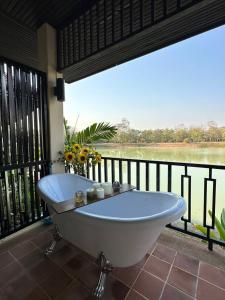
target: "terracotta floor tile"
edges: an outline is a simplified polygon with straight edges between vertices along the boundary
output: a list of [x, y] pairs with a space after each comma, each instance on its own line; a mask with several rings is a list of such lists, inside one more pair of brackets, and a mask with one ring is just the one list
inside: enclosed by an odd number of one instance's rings
[[172, 269], [169, 276], [168, 283], [169, 283], [175, 287], [183, 291], [187, 294], [191, 296], [195, 296], [197, 280], [197, 277], [182, 270], [175, 267], [172, 267]]
[[148, 298], [152, 300], [158, 300], [162, 291], [163, 285], [164, 287], [164, 282], [150, 274], [144, 271], [142, 271], [137, 280], [133, 288], [141, 294]]
[[7, 296], [4, 292], [4, 291], [0, 289], [0, 299], [3, 300], [9, 300]]
[[105, 292], [102, 300], [124, 300], [129, 290], [129, 288], [119, 281], [112, 277], [109, 277], [107, 280], [106, 285]]
[[3, 289], [8, 298], [12, 300], [18, 300], [23, 299], [36, 287], [36, 283], [32, 280], [27, 275], [23, 274], [22, 275], [18, 277], [14, 280], [8, 285]]
[[81, 255], [88, 260], [93, 263], [96, 263], [96, 258], [92, 256], [85, 252], [83, 252], [78, 249], [76, 250], [79, 251], [80, 251]]
[[125, 284], [130, 287], [133, 283], [137, 277], [141, 269], [135, 266], [131, 266], [133, 267], [123, 268], [117, 268], [113, 270], [113, 274], [117, 279], [121, 281]]
[[155, 243], [155, 245], [154, 243], [148, 251], [148, 254], [151, 255], [154, 249], [155, 247], [156, 249], [157, 243]]
[[141, 268], [142, 268], [148, 259], [150, 255], [151, 254], [147, 253], [142, 260], [135, 265], [136, 267]]
[[163, 294], [160, 300], [193, 300], [193, 298], [185, 294], [179, 290], [169, 285], [166, 285], [165, 290], [164, 288]]
[[77, 281], [73, 281], [72, 284], [71, 284], [65, 288], [65, 290], [55, 299], [60, 300], [85, 300], [89, 297], [90, 293], [91, 292], [87, 289]]
[[30, 226], [25, 228], [18, 232], [17, 232], [4, 240], [3, 241], [4, 245], [10, 248], [14, 248], [17, 245], [26, 241], [30, 240], [34, 238], [42, 232], [44, 232], [48, 229], [50, 229], [50, 226], [41, 225], [39, 221], [38, 223], [30, 225]]
[[14, 262], [4, 268], [1, 269], [0, 274], [0, 288], [8, 284], [18, 276], [22, 273], [22, 269], [20, 265], [16, 262]]
[[45, 280], [50, 276], [60, 271], [60, 269], [57, 265], [52, 262], [48, 260], [43, 260], [29, 270], [29, 272], [33, 279], [37, 281], [39, 284]]
[[5, 253], [1, 253], [0, 256], [0, 269], [7, 266], [9, 264], [14, 261], [15, 261], [15, 260], [12, 255], [8, 252], [3, 252]]
[[51, 275], [44, 281], [40, 284], [42, 287], [50, 297], [54, 299], [58, 295], [61, 293], [72, 280], [66, 273], [61, 270], [57, 270], [59, 271]]
[[23, 300], [49, 300], [49, 298], [45, 293], [40, 287], [37, 287], [31, 291]]
[[29, 269], [33, 267], [37, 264], [44, 260], [48, 260], [44, 255], [42, 251], [40, 249], [36, 249], [34, 250], [19, 260], [23, 267]]
[[34, 244], [29, 241], [26, 241], [22, 243], [11, 249], [10, 248], [10, 253], [16, 257], [17, 259], [21, 258], [29, 253], [33, 250], [35, 249], [35, 248]]
[[144, 268], [147, 271], [155, 275], [163, 280], [166, 280], [167, 277], [171, 266], [170, 264], [157, 258], [158, 257], [150, 256]]
[[52, 234], [51, 232], [47, 230], [47, 231], [42, 232], [36, 236], [32, 239], [31, 240], [36, 246], [42, 249], [46, 247], [52, 240], [53, 239]]
[[193, 275], [197, 275], [198, 273], [199, 261], [193, 257], [178, 253], [177, 254], [175, 260], [174, 265], [184, 270], [193, 274]]
[[147, 299], [143, 297], [135, 291], [133, 290], [131, 290], [127, 298], [125, 299], [128, 300], [145, 300]]
[[199, 277], [200, 277], [224, 289], [225, 289], [225, 273], [224, 271], [206, 263], [202, 262], [200, 264]]
[[63, 264], [63, 268], [66, 272], [75, 277], [78, 277], [79, 273], [89, 266], [90, 266], [91, 262], [85, 258], [80, 254], [79, 254], [70, 259], [64, 266]]
[[157, 245], [153, 252], [153, 255], [169, 263], [172, 263], [174, 258], [176, 254], [176, 250], [173, 249], [165, 246], [161, 244], [157, 244]]
[[53, 253], [50, 257], [51, 260], [59, 265], [63, 265], [65, 264], [76, 255], [79, 254], [78, 250], [77, 250], [69, 245], [64, 245], [64, 246], [57, 251], [58, 252]]
[[197, 300], [224, 300], [225, 298], [225, 291], [212, 285], [211, 284], [200, 279], [198, 280], [197, 295]]
[[96, 285], [98, 281], [100, 272], [99, 267], [92, 263], [88, 266], [88, 267], [81, 270], [77, 276], [77, 278], [81, 281], [83, 285], [90, 289], [93, 289]]

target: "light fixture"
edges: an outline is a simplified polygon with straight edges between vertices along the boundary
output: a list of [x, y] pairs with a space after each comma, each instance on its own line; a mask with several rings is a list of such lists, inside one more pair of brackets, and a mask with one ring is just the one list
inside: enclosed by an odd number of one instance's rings
[[54, 94], [57, 98], [58, 101], [63, 102], [65, 101], [65, 96], [64, 83], [64, 79], [62, 78], [57, 78], [56, 81], [56, 87], [54, 89]]

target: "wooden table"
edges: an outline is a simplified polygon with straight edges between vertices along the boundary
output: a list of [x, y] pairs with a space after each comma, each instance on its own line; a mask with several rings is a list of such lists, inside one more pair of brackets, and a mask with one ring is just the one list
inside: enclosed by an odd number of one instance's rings
[[[122, 184], [119, 190], [120, 191], [112, 191], [114, 192], [110, 195], [107, 195], [102, 199], [97, 198], [89, 199], [86, 198], [82, 205], [76, 206], [75, 201], [74, 199], [69, 199], [62, 202], [56, 203], [52, 205], [53, 209], [59, 214], [67, 212], [90, 204], [95, 203], [99, 201], [103, 201], [107, 199], [115, 196], [132, 190], [136, 188], [135, 186], [128, 184], [124, 183], [126, 184]], [[74, 195], [76, 192], [75, 190]]]

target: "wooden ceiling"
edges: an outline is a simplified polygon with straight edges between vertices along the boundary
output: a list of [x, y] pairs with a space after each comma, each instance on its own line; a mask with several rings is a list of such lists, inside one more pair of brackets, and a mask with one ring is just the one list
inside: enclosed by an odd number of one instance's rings
[[16, 21], [20, 24], [25, 26], [33, 30], [35, 30], [42, 24], [46, 22], [57, 28], [61, 26], [64, 22], [69, 20], [70, 18], [75, 17], [80, 14], [92, 4], [96, 1], [92, 0], [0, 0], [0, 12], [11, 18]]
[[[35, 34], [39, 26], [46, 22], [57, 29], [58, 45], [57, 49], [58, 55], [58, 70], [63, 73], [66, 82], [71, 83], [101, 71], [149, 53], [211, 29], [225, 24], [225, 0], [34, 0], [0, 0], [0, 21], [4, 26], [0, 27], [0, 34], [5, 36], [2, 40], [2, 46], [7, 53], [11, 51], [18, 61], [28, 61], [27, 57], [33, 57], [34, 62], [38, 64], [36, 57], [37, 46]], [[11, 31], [11, 35], [6, 33], [10, 30], [1, 19], [1, 15], [8, 17], [19, 25]], [[29, 29], [34, 35], [25, 33], [23, 28]], [[13, 37], [18, 43], [15, 49]], [[33, 48], [28, 50], [31, 43]], [[25, 47], [20, 47], [23, 42]], [[33, 43], [30, 42], [31, 35]], [[23, 49], [28, 49], [26, 53]]]
[[58, 68], [63, 72], [65, 79], [68, 83], [73, 82], [109, 68], [157, 50], [216, 27], [225, 24], [225, 0], [120, 0], [97, 0], [95, 4], [78, 17], [67, 23], [63, 28], [58, 31], [59, 42], [58, 49]]

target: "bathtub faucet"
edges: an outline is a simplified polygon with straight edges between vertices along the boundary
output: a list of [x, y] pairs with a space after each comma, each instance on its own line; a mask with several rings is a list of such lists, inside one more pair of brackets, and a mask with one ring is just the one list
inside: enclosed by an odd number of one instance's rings
[[99, 278], [98, 282], [96, 286], [93, 291], [93, 295], [95, 298], [96, 299], [101, 299], [104, 293], [107, 276], [111, 271], [112, 273], [113, 268], [110, 262], [105, 256], [103, 252], [101, 252], [98, 257], [97, 262], [100, 267], [101, 272]]

